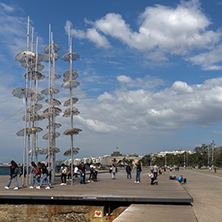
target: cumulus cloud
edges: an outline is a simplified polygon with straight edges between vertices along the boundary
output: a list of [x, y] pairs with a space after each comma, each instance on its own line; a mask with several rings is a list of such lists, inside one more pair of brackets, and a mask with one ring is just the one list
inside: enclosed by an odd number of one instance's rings
[[186, 59], [186, 60], [191, 62], [191, 63], [195, 65], [199, 65], [201, 66], [203, 70], [221, 70], [222, 68], [222, 66], [218, 64], [222, 62], [222, 45], [219, 45], [214, 48], [214, 49], [207, 52], [201, 53], [199, 54]]
[[[222, 116], [220, 111], [222, 108], [222, 78], [217, 78], [215, 79], [211, 79], [197, 85], [189, 85], [185, 82], [177, 81], [173, 83], [171, 87], [154, 92], [148, 89], [137, 89], [133, 90], [119, 89], [112, 93], [106, 92], [99, 96], [95, 102], [90, 103], [90, 109], [85, 103], [81, 108], [81, 115], [84, 116], [85, 120], [81, 119], [81, 122], [90, 129], [99, 132], [119, 132], [115, 129], [126, 131], [138, 129], [161, 130], [171, 130], [185, 128], [192, 124], [199, 127], [209, 127], [222, 121]], [[118, 79], [128, 83], [134, 79], [123, 76]], [[93, 120], [88, 120], [87, 116], [94, 116]], [[144, 83], [147, 80], [143, 79]]]
[[[222, 68], [214, 65], [214, 63], [219, 61], [214, 55], [219, 54], [219, 49], [216, 51], [217, 44], [220, 42], [222, 34], [221, 29], [215, 31], [208, 29], [212, 23], [206, 15], [202, 11], [199, 0], [191, 0], [187, 2], [182, 1], [175, 7], [169, 7], [158, 4], [152, 7], [147, 7], [140, 15], [138, 19], [140, 25], [136, 31], [131, 29], [130, 24], [128, 24], [120, 14], [113, 13], [109, 13], [94, 22], [85, 19], [86, 24], [94, 27], [85, 31], [72, 29], [73, 35], [80, 39], [87, 38], [99, 47], [109, 48], [110, 44], [107, 39], [107, 37], [115, 38], [131, 48], [136, 49], [144, 53], [145, 57], [149, 60], [167, 61], [169, 56], [169, 55], [186, 56], [188, 61], [200, 65], [205, 69], [217, 69]], [[212, 51], [211, 53], [196, 55], [198, 56], [190, 56], [191, 52], [198, 49]], [[211, 57], [211, 60], [205, 63], [207, 57]]]
[[[71, 28], [71, 35], [74, 36], [79, 39], [89, 39], [91, 42], [95, 43], [97, 47], [110, 48], [110, 44], [106, 38], [105, 36], [100, 33], [94, 28], [87, 29], [87, 31], [77, 30], [73, 28]], [[73, 24], [69, 21], [67, 21], [65, 27], [66, 32], [68, 30], [68, 26], [71, 27], [72, 25]]]

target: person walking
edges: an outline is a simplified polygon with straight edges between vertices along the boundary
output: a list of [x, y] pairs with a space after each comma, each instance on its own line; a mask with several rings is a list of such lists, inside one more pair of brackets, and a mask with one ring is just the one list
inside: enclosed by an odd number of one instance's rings
[[31, 163], [31, 173], [33, 176], [33, 180], [32, 185], [28, 188], [33, 189], [35, 182], [37, 186], [37, 187], [35, 188], [40, 189], [39, 182], [38, 184], [37, 178], [40, 172], [39, 169], [33, 161]]
[[[20, 172], [19, 176], [20, 178], [23, 174], [23, 163], [21, 166], [21, 172]], [[24, 167], [25, 171], [24, 177], [26, 177], [27, 173], [26, 166]]]
[[37, 167], [39, 170], [39, 174], [37, 175], [36, 176], [38, 183], [40, 183], [41, 175], [41, 173], [42, 163], [40, 162], [37, 163]]
[[140, 175], [142, 170], [141, 165], [140, 161], [139, 163], [138, 161], [136, 164], [136, 181], [133, 182], [136, 183], [140, 183], [141, 182], [140, 179]]
[[48, 175], [48, 171], [46, 166], [43, 162], [42, 165], [41, 169], [43, 176], [40, 184], [40, 188], [45, 180], [45, 183], [46, 181], [47, 187], [44, 189], [50, 189], [50, 186], [47, 179]]
[[131, 173], [132, 169], [131, 171], [131, 167], [128, 163], [126, 167], [127, 179], [131, 179], [132, 178]]
[[66, 178], [67, 172], [67, 168], [63, 162], [61, 169], [61, 182], [63, 182], [59, 185], [66, 185]]
[[5, 189], [9, 189], [12, 179], [14, 179], [15, 185], [15, 186], [14, 190], [18, 190], [17, 173], [18, 175], [18, 167], [17, 163], [13, 160], [11, 162], [10, 170], [10, 174], [8, 182], [6, 187], [5, 188]]

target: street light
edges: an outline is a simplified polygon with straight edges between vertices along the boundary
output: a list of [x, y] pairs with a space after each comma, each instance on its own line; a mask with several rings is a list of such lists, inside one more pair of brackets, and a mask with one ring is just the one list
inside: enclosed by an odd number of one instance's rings
[[185, 156], [186, 152], [184, 152], [184, 169], [186, 167]]
[[211, 143], [212, 149], [212, 169], [214, 166], [214, 156], [213, 156], [215, 144], [214, 145], [214, 140], [212, 140], [212, 145]]

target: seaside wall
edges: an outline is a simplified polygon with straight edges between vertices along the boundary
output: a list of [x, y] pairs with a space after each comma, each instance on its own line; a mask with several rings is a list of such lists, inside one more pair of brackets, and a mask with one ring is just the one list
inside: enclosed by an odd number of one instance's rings
[[110, 222], [112, 221], [126, 209], [126, 207], [120, 207], [114, 210], [111, 215], [104, 215], [104, 206], [84, 206], [62, 205], [57, 205], [23, 204], [19, 205], [11, 204], [0, 204], [0, 222], [11, 221], [15, 222], [16, 221], [21, 222], [30, 221], [35, 222], [39, 221], [44, 222], [56, 222], [56, 221], [60, 222], [64, 221], [87, 222], [101, 222], [105, 221]]

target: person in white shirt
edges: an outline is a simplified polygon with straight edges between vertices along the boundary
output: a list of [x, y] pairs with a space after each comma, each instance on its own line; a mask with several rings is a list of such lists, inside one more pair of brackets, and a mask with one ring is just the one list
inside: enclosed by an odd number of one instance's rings
[[67, 172], [67, 168], [63, 162], [61, 169], [61, 182], [63, 182], [59, 185], [66, 185], [66, 178]]

